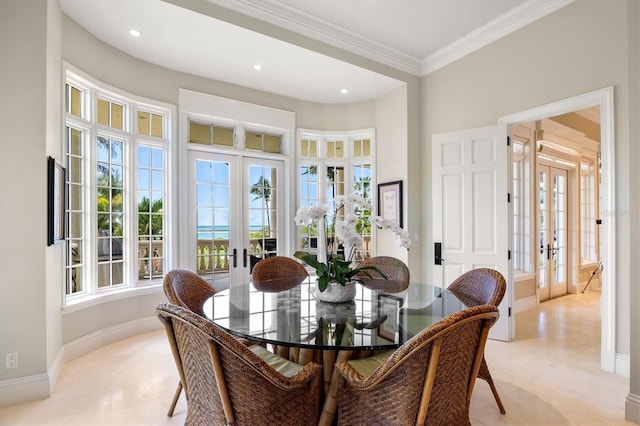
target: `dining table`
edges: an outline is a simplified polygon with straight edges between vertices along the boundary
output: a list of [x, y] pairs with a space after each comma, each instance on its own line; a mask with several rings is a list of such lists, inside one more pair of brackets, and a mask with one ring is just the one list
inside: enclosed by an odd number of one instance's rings
[[204, 303], [203, 311], [211, 321], [237, 337], [271, 347], [274, 352], [302, 365], [314, 361], [323, 366], [324, 398], [319, 425], [331, 425], [337, 408], [337, 394], [338, 378], [332, 367], [338, 362], [397, 348], [414, 336], [446, 316], [464, 309], [464, 303], [448, 290], [425, 283], [411, 282], [405, 291], [398, 293], [391, 293], [358, 285], [353, 301], [342, 303], [319, 302], [316, 297], [317, 282], [312, 277], [293, 287], [282, 291], [258, 291], [252, 282], [242, 283], [216, 293]]

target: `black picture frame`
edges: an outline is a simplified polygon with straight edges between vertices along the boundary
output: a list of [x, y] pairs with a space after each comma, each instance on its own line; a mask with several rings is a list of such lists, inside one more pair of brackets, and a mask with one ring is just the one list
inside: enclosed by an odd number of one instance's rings
[[378, 317], [386, 316], [386, 318], [378, 327], [378, 336], [391, 342], [396, 342], [396, 335], [399, 331], [399, 317], [400, 309], [403, 303], [402, 298], [386, 294], [378, 294], [377, 298], [378, 310]]
[[58, 242], [64, 241], [66, 237], [66, 214], [65, 216], [67, 202], [66, 189], [66, 168], [52, 157], [50, 155], [47, 159], [47, 207], [47, 245], [50, 246]]
[[402, 180], [378, 184], [378, 215], [384, 219], [392, 221], [396, 223], [401, 227], [403, 226], [403, 219]]

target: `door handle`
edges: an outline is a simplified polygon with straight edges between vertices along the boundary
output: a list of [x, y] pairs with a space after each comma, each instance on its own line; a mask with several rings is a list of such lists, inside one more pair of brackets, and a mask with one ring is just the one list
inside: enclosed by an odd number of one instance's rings
[[247, 248], [243, 249], [243, 267], [247, 267]]
[[435, 265], [440, 265], [445, 261], [442, 257], [442, 243], [438, 242], [437, 241], [434, 245], [435, 258], [434, 261]]
[[233, 250], [233, 254], [231, 256], [233, 259], [233, 267], [236, 268], [237, 266], [237, 249], [234, 248]]

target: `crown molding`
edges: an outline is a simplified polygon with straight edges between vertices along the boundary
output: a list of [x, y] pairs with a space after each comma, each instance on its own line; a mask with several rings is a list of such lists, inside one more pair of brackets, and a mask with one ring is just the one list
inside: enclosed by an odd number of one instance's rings
[[381, 63], [416, 76], [423, 76], [447, 65], [575, 1], [576, 0], [528, 0], [520, 5], [425, 58], [418, 58], [377, 42], [304, 12], [298, 10], [278, 0], [205, 0], [208, 2], [294, 32], [310, 38]]
[[295, 9], [277, 0], [237, 0], [232, 2], [227, 0], [205, 0], [211, 3], [272, 24], [300, 34], [310, 38], [381, 63], [419, 77], [422, 66], [421, 59], [361, 36], [344, 28]]
[[544, 1], [534, 0], [529, 0], [524, 3], [493, 20], [427, 57], [422, 62], [421, 76], [426, 75], [460, 59], [465, 56], [557, 10], [575, 1], [571, 0]]

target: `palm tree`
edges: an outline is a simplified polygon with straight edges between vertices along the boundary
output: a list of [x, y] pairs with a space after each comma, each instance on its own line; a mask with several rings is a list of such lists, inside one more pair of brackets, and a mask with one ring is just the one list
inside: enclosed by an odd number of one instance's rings
[[267, 227], [270, 233], [271, 228], [270, 223], [270, 214], [269, 209], [271, 198], [271, 185], [269, 180], [263, 176], [261, 176], [256, 183], [252, 185], [250, 189], [250, 193], [254, 196], [253, 200], [264, 199], [265, 207], [267, 211]]

